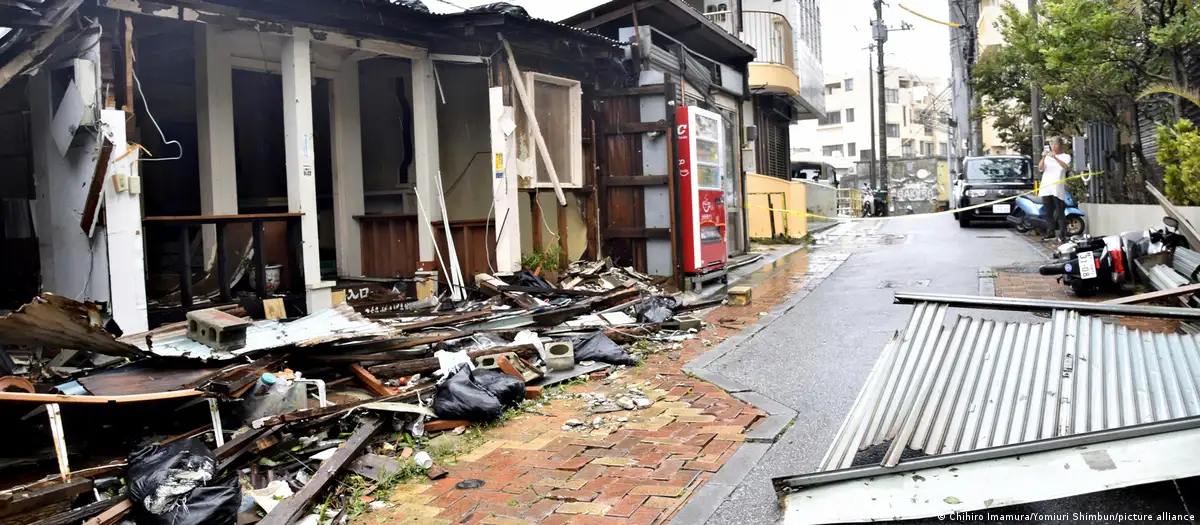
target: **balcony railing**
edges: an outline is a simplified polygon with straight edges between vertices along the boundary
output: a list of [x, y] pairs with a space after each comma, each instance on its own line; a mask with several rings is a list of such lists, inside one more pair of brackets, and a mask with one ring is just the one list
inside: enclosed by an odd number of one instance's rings
[[[784, 15], [773, 12], [742, 10], [742, 30], [739, 38], [758, 52], [754, 62], [783, 65], [792, 70], [795, 66], [793, 48], [794, 36], [792, 27]], [[728, 32], [733, 33], [733, 13], [728, 11], [705, 13], [708, 18]]]

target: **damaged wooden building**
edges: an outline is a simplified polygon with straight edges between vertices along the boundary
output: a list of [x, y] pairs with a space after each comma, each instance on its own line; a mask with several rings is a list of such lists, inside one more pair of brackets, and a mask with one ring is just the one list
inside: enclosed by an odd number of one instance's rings
[[[0, 308], [17, 308], [40, 290], [103, 304], [119, 330], [130, 334], [182, 318], [186, 311], [272, 296], [284, 298], [288, 317], [328, 309], [347, 280], [473, 282], [477, 273], [503, 274], [533, 265], [564, 268], [571, 260], [604, 258], [685, 285], [675, 110], [678, 105], [713, 104], [725, 119], [727, 215], [719, 221], [734, 253], [747, 249], [740, 153], [745, 145], [746, 70], [754, 51], [714, 27], [701, 26], [680, 42], [657, 33], [594, 24], [596, 32], [535, 18], [504, 4], [452, 14], [431, 14], [418, 2], [375, 0], [164, 0], [0, 0], [0, 124], [0, 201], [7, 253]], [[658, 49], [674, 49], [679, 62], [654, 76], [646, 65]], [[688, 48], [707, 38], [712, 59]]]

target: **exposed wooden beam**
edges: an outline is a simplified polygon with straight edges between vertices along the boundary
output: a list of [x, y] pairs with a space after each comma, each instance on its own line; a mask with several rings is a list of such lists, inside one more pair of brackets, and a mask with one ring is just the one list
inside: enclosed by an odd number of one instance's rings
[[664, 0], [644, 0], [624, 7], [592, 18], [579, 23], [574, 27], [587, 30], [596, 27], [632, 14], [636, 10], [642, 10], [661, 3]]

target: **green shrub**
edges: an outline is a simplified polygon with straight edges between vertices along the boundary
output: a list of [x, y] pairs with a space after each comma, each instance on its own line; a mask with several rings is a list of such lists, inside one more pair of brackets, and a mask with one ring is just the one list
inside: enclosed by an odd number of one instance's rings
[[1156, 157], [1157, 161], [1164, 169], [1165, 194], [1175, 204], [1185, 206], [1200, 204], [1200, 134], [1193, 123], [1186, 119], [1180, 119], [1172, 126], [1158, 126], [1157, 137], [1159, 147]]

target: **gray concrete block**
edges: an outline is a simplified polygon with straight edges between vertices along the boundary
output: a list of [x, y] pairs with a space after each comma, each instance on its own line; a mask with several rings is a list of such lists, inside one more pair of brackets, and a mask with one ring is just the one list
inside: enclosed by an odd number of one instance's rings
[[696, 377], [712, 384], [730, 393], [746, 392], [750, 390], [749, 387], [713, 371], [705, 369], [699, 369], [692, 372]]
[[760, 423], [746, 435], [746, 442], [753, 443], [773, 443], [784, 431], [790, 424], [795, 417], [795, 413], [788, 415], [773, 415], [768, 417]]
[[733, 393], [733, 397], [738, 399], [766, 412], [770, 415], [782, 415], [793, 416], [797, 413], [792, 409], [765, 396], [759, 393], [751, 391]]

